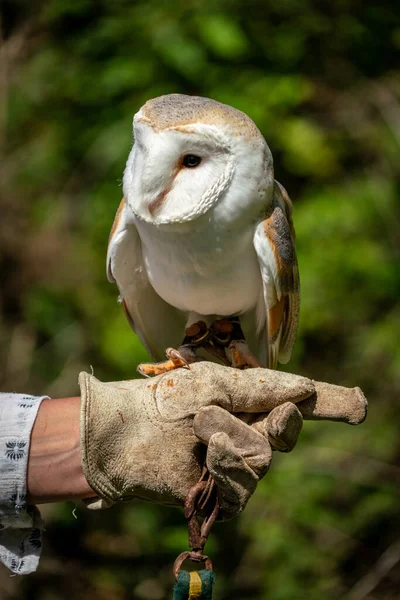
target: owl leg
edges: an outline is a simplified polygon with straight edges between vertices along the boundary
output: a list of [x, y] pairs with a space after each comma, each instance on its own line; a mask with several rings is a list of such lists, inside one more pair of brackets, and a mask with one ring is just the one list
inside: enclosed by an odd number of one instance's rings
[[231, 317], [233, 318], [217, 320], [213, 322], [210, 328], [210, 336], [211, 342], [216, 348], [219, 347], [229, 359], [228, 364], [235, 368], [242, 369], [247, 368], [264, 367], [252, 353], [248, 347], [238, 317]]
[[202, 358], [196, 355], [196, 348], [204, 345], [209, 335], [207, 326], [203, 321], [199, 321], [186, 328], [185, 332], [185, 336], [181, 344], [177, 350], [169, 347], [166, 351], [167, 360], [159, 363], [143, 363], [138, 366], [139, 373], [147, 377], [162, 374], [180, 368], [190, 368], [190, 364], [203, 360]]
[[236, 368], [243, 369], [247, 367], [252, 368], [263, 367], [263, 365], [252, 353], [249, 349], [246, 342], [241, 340], [233, 340], [229, 345], [228, 349], [228, 353], [232, 366]]

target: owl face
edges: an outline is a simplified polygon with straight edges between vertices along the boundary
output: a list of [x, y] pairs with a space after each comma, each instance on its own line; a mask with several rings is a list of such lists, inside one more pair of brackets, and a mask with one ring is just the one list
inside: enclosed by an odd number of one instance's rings
[[124, 195], [134, 214], [142, 220], [158, 225], [188, 222], [200, 217], [214, 207], [231, 215], [235, 210], [258, 197], [265, 204], [266, 192], [273, 182], [272, 157], [267, 145], [255, 125], [246, 115], [232, 108], [209, 99], [173, 94], [148, 101], [134, 117], [134, 144], [128, 160], [124, 175]]

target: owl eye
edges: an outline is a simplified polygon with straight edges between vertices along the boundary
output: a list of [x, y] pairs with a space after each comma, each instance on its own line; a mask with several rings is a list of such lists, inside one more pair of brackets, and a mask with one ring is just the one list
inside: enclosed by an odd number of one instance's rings
[[183, 166], [187, 167], [188, 168], [194, 168], [198, 166], [201, 162], [202, 161], [201, 157], [195, 155], [189, 154], [184, 156], [182, 162]]

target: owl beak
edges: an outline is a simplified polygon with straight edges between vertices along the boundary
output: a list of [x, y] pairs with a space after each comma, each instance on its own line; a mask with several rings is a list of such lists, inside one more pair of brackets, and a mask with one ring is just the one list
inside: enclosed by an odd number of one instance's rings
[[168, 195], [171, 191], [173, 187], [176, 177], [180, 168], [178, 165], [173, 170], [168, 179], [163, 190], [148, 204], [148, 209], [151, 216], [154, 217], [158, 214], [162, 207], [165, 202]]
[[164, 203], [165, 200], [167, 195], [171, 190], [171, 186], [168, 186], [153, 200], [149, 203], [148, 208], [150, 214], [153, 218], [158, 213]]

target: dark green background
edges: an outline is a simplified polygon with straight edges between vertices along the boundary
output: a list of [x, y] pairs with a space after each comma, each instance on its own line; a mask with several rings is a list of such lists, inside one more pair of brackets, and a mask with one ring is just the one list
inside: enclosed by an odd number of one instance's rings
[[[216, 598], [282, 600], [379, 600], [400, 598], [399, 428], [400, 356], [400, 221], [400, 67], [400, 17], [395, 2], [268, 0], [187, 0], [183, 2], [108, 0], [3, 0], [0, 108], [1, 165], [0, 248], [0, 389], [61, 396], [77, 394], [77, 372], [92, 367], [100, 379], [130, 378], [145, 354], [116, 301], [117, 291], [105, 278], [105, 256], [108, 232], [121, 196], [121, 177], [132, 140], [132, 116], [148, 98], [174, 91], [208, 96], [247, 111], [265, 135], [275, 158], [276, 178], [284, 184], [293, 200], [302, 288], [300, 333], [289, 369], [317, 379], [363, 388], [370, 402], [369, 420], [358, 429], [335, 423], [307, 423], [294, 454], [277, 457], [242, 517], [230, 523], [217, 525], [208, 546], [217, 570]], [[79, 510], [74, 520], [71, 505], [46, 506], [45, 548], [38, 573], [25, 578], [10, 578], [4, 568], [0, 574], [0, 598], [7, 600], [127, 599], [160, 600], [169, 596], [172, 582], [170, 568], [176, 554], [187, 546], [182, 512], [137, 502], [95, 515]]]

